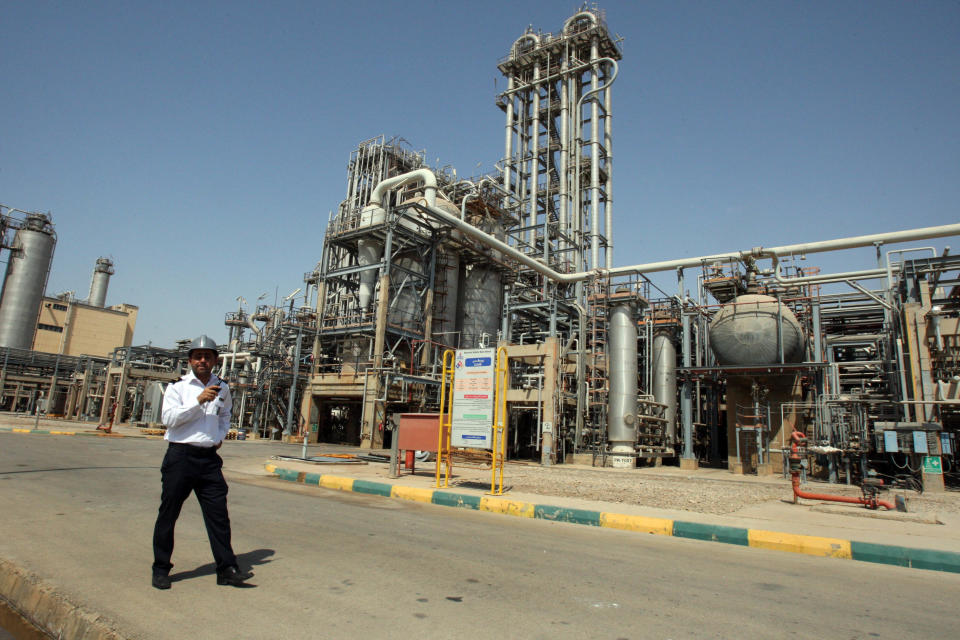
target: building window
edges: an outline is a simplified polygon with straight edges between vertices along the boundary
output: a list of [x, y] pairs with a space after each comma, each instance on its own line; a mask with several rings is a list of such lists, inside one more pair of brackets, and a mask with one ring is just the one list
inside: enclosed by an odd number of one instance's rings
[[55, 303], [53, 303], [53, 309], [63, 311], [67, 311], [68, 307], [66, 305]]
[[42, 330], [50, 331], [59, 333], [63, 333], [63, 328], [57, 326], [39, 323], [38, 328]]

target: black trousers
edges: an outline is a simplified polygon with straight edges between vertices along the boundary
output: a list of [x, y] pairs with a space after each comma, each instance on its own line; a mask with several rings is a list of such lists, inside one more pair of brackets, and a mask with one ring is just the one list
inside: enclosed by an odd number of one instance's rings
[[172, 567], [171, 558], [174, 546], [174, 528], [184, 502], [194, 491], [200, 504], [211, 548], [218, 572], [238, 564], [231, 546], [231, 535], [227, 504], [228, 487], [222, 473], [222, 460], [215, 449], [171, 442], [161, 465], [162, 483], [161, 501], [153, 537], [154, 559], [153, 572], [167, 574]]

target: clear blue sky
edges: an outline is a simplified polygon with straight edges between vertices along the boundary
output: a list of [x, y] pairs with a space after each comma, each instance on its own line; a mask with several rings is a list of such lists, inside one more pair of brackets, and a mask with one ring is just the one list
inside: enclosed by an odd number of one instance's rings
[[[61, 2], [0, 0], [0, 79], [0, 203], [52, 213], [59, 237], [48, 293], [73, 290], [85, 298], [96, 257], [110, 255], [117, 265], [106, 302], [128, 302], [141, 307], [134, 343], [162, 345], [203, 332], [225, 341], [224, 313], [236, 307], [235, 297], [292, 292], [319, 258], [327, 216], [345, 195], [346, 161], [359, 141], [381, 134], [404, 136], [432, 162], [454, 165], [462, 176], [493, 165], [503, 154], [503, 117], [493, 99], [506, 85], [495, 65], [528, 25], [555, 33], [579, 4], [547, 1], [441, 2]], [[620, 265], [960, 221], [960, 3], [879, 1], [602, 2], [610, 29], [623, 37], [623, 58], [614, 90], [615, 262]], [[856, 254], [850, 268], [870, 268], [869, 252]]]

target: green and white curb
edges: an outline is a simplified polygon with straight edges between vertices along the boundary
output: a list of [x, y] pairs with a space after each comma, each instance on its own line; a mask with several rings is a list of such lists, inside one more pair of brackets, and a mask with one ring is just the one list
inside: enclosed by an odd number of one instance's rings
[[416, 488], [281, 468], [271, 463], [265, 466], [267, 471], [280, 479], [332, 489], [497, 513], [522, 517], [572, 523], [708, 541], [817, 556], [847, 559], [921, 569], [960, 573], [960, 553], [868, 543], [840, 539], [716, 525], [537, 504], [490, 496], [482, 496], [437, 489]]

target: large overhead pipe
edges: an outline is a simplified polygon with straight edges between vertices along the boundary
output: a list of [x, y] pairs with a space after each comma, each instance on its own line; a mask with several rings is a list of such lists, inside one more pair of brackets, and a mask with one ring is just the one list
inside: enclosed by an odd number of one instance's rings
[[414, 182], [421, 181], [425, 184], [425, 197], [429, 206], [436, 206], [437, 186], [437, 178], [430, 169], [418, 169], [413, 171], [381, 181], [373, 190], [368, 207], [375, 205], [385, 208], [384, 198], [391, 189]]
[[[370, 226], [381, 223], [386, 219], [386, 197], [390, 190], [403, 185], [419, 181], [424, 183], [424, 194], [428, 208], [436, 208], [437, 200], [437, 179], [433, 172], [428, 169], [419, 169], [386, 179], [377, 184], [372, 193], [368, 205], [362, 210], [360, 226]], [[383, 243], [375, 238], [363, 238], [358, 241], [358, 265], [372, 267], [380, 262], [383, 255]], [[369, 307], [376, 284], [378, 273], [377, 269], [371, 268], [361, 272], [358, 294], [358, 302], [361, 310], [366, 311]]]
[[631, 265], [627, 266], [570, 273], [559, 273], [541, 262], [522, 253], [486, 233], [435, 207], [426, 207], [432, 215], [471, 238], [487, 246], [501, 251], [507, 256], [558, 283], [572, 283], [584, 281], [596, 276], [613, 276], [660, 272], [701, 266], [707, 263], [728, 260], [740, 260], [749, 256], [758, 257], [769, 257], [780, 255], [823, 252], [870, 246], [876, 243], [894, 243], [960, 235], [960, 223], [823, 241], [768, 248], [759, 247], [749, 250], [728, 252], [695, 257]]
[[[601, 268], [572, 273], [560, 273], [538, 260], [519, 251], [500, 240], [435, 206], [436, 178], [429, 169], [418, 170], [382, 181], [375, 189], [371, 202], [365, 210], [375, 206], [385, 194], [388, 188], [421, 179], [427, 184], [427, 211], [437, 219], [486, 246], [500, 251], [506, 256], [524, 265], [557, 283], [574, 283], [603, 275], [612, 277], [621, 275], [651, 273], [702, 266], [707, 263], [728, 260], [740, 260], [749, 256], [754, 258], [773, 257], [793, 254], [826, 252], [861, 247], [960, 235], [960, 223], [851, 237], [831, 240], [795, 244], [768, 248], [758, 247], [743, 251], [733, 251], [703, 256], [631, 265], [606, 269]], [[434, 197], [431, 205], [431, 189]], [[851, 278], [850, 274], [845, 274], [845, 278]]]
[[572, 33], [571, 28], [575, 25], [573, 24], [585, 18], [589, 20], [594, 27], [597, 23], [597, 17], [592, 11], [581, 11], [572, 16], [564, 22], [563, 31], [564, 34], [568, 34]]

